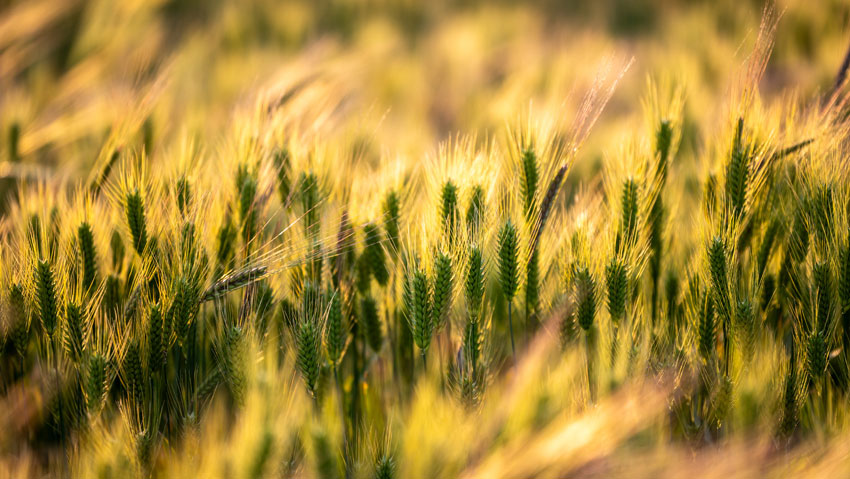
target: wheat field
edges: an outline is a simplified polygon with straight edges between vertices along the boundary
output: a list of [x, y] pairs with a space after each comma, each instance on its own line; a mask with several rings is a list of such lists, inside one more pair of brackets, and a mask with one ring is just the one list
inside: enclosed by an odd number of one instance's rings
[[0, 0], [0, 477], [150, 478], [651, 478], [850, 477], [850, 152], [849, 7], [843, 0], [700, 0], [496, 1], [332, 0], [327, 2], [254, 0]]

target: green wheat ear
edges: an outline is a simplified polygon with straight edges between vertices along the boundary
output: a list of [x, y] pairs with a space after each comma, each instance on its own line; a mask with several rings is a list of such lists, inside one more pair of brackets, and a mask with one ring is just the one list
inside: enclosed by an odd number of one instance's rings
[[626, 267], [618, 258], [612, 258], [606, 268], [606, 278], [608, 305], [609, 312], [613, 321], [618, 323], [625, 315], [628, 298], [628, 276]]
[[192, 195], [191, 185], [186, 177], [181, 175], [177, 180], [176, 185], [176, 199], [179, 212], [183, 215], [186, 214], [191, 203]]
[[346, 346], [346, 341], [347, 331], [343, 323], [343, 317], [341, 303], [340, 292], [328, 291], [327, 295], [328, 307], [328, 313], [325, 331], [325, 347], [330, 363], [337, 368], [341, 360]]
[[83, 336], [84, 318], [82, 309], [76, 303], [70, 302], [65, 306], [65, 324], [64, 347], [66, 353], [72, 361], [78, 362], [82, 354], [83, 348]]
[[760, 303], [760, 309], [763, 311], [767, 311], [770, 302], [774, 295], [776, 291], [776, 278], [773, 274], [769, 273], [763, 277], [761, 292]]
[[36, 265], [35, 278], [36, 287], [37, 307], [42, 326], [50, 339], [52, 339], [57, 325], [57, 306], [56, 289], [52, 269], [48, 260], [39, 260]]
[[453, 294], [453, 277], [451, 257], [442, 252], [436, 252], [434, 260], [433, 296], [432, 321], [435, 330], [439, 331], [446, 323], [448, 319], [448, 313], [451, 307]]
[[396, 465], [392, 455], [386, 453], [382, 453], [375, 459], [374, 474], [374, 479], [393, 479], [396, 475]]
[[575, 287], [574, 293], [575, 297], [576, 312], [578, 324], [583, 330], [587, 331], [592, 327], [596, 312], [596, 283], [587, 267], [579, 267], [576, 272], [574, 281]]
[[658, 172], [663, 182], [666, 180], [673, 134], [672, 122], [668, 119], [662, 119], [659, 123], [655, 138], [655, 150], [658, 161]]
[[244, 401], [244, 396], [247, 382], [245, 371], [246, 352], [245, 335], [243, 330], [235, 325], [225, 330], [223, 362], [223, 371], [225, 380], [229, 388], [235, 399], [236, 403], [241, 405]]
[[466, 213], [466, 219], [467, 227], [470, 232], [475, 232], [481, 230], [482, 221], [484, 217], [486, 204], [485, 203], [485, 197], [483, 188], [479, 185], [472, 186], [473, 187]]
[[716, 210], [717, 204], [717, 179], [715, 173], [710, 173], [706, 179], [703, 189], [703, 209], [706, 214], [711, 214]]
[[128, 387], [128, 391], [133, 399], [138, 403], [142, 401], [144, 374], [141, 362], [141, 357], [138, 344], [135, 340], [131, 340], [124, 358], [123, 367], [124, 372], [127, 378]]
[[78, 237], [83, 269], [83, 286], [86, 291], [91, 291], [92, 286], [95, 282], [97, 276], [96, 253], [92, 231], [90, 225], [85, 222], [78, 227]]
[[450, 239], [454, 238], [454, 233], [458, 218], [458, 188], [451, 180], [447, 180], [442, 187], [440, 197], [440, 215], [443, 229]]
[[355, 285], [358, 292], [364, 294], [368, 292], [370, 285], [372, 272], [368, 256], [368, 252], [364, 250], [364, 251], [357, 259], [355, 265]]
[[483, 302], [484, 288], [484, 273], [483, 258], [481, 250], [475, 246], [469, 248], [466, 278], [464, 289], [469, 315], [478, 318], [481, 313], [481, 307]]
[[788, 437], [794, 430], [797, 424], [798, 402], [798, 386], [795, 356], [793, 345], [789, 360], [788, 369], [785, 377], [782, 404], [782, 417], [780, 425], [780, 433]]
[[531, 251], [526, 267], [525, 303], [526, 311], [526, 321], [530, 321], [532, 317], [538, 310], [540, 298], [540, 277], [539, 254], [539, 249], [535, 248]]
[[750, 153], [749, 148], [743, 145], [743, 119], [739, 118], [737, 125], [733, 146], [729, 161], [726, 168], [726, 200], [733, 214], [738, 217], [742, 214], [745, 204], [749, 178], [749, 169]]
[[11, 162], [16, 162], [20, 161], [19, 149], [20, 129], [20, 124], [16, 121], [11, 123], [9, 127], [7, 140], [8, 144], [8, 160]]
[[467, 303], [468, 316], [463, 333], [463, 343], [464, 359], [469, 363], [469, 369], [473, 374], [477, 374], [480, 365], [481, 347], [483, 339], [481, 333], [481, 313], [484, 291], [484, 269], [482, 253], [479, 248], [472, 246], [469, 251], [466, 275], [464, 286], [464, 291]]
[[88, 410], [92, 414], [96, 414], [100, 409], [107, 390], [107, 362], [105, 358], [96, 353], [90, 356], [87, 369], [86, 380], [86, 394]]
[[850, 348], [850, 239], [848, 239], [845, 244], [840, 250], [839, 257], [838, 292], [840, 303], [841, 315], [842, 339], [845, 352]]
[[216, 255], [219, 273], [227, 269], [235, 253], [235, 244], [237, 236], [237, 232], [229, 212], [225, 218], [217, 234], [216, 241]]
[[830, 321], [832, 302], [832, 279], [828, 263], [824, 262], [818, 262], [813, 267], [812, 272], [817, 303], [817, 318], [816, 331], [825, 331]]
[[709, 271], [713, 290], [716, 298], [715, 305], [723, 315], [727, 322], [731, 321], [731, 305], [729, 295], [727, 272], [726, 245], [719, 236], [715, 236], [709, 243], [708, 248], [708, 255]]
[[471, 314], [468, 318], [463, 331], [463, 351], [464, 355], [463, 359], [467, 362], [469, 371], [471, 371], [473, 376], [477, 375], [480, 368], [481, 358], [481, 352], [483, 340], [481, 332], [481, 321], [479, 317]]
[[833, 218], [834, 214], [833, 199], [833, 189], [831, 185], [827, 184], [822, 184], [817, 186], [811, 197], [807, 202], [809, 211], [816, 236], [822, 243], [826, 242], [833, 227]]
[[239, 188], [239, 208], [242, 231], [242, 239], [244, 244], [248, 244], [255, 235], [257, 231], [257, 217], [255, 205], [257, 190], [257, 181], [253, 176], [246, 174]]
[[365, 245], [363, 253], [364, 260], [368, 265], [373, 277], [382, 286], [386, 286], [389, 276], [389, 272], [387, 268], [385, 253], [382, 244], [382, 240], [380, 232], [376, 225], [369, 223], [364, 226], [365, 240]]
[[499, 255], [498, 256], [499, 280], [502, 291], [508, 302], [512, 301], [518, 288], [519, 282], [518, 259], [518, 238], [516, 228], [509, 219], [499, 231], [498, 240]]
[[26, 306], [23, 288], [20, 284], [14, 283], [9, 290], [9, 306], [10, 304], [9, 330], [8, 334], [15, 352], [19, 357], [24, 357], [30, 338], [30, 329], [27, 317]]
[[417, 268], [413, 273], [410, 279], [411, 327], [415, 344], [420, 350], [424, 358], [426, 354], [431, 342], [434, 325], [431, 314], [431, 301], [426, 274]]
[[811, 382], [816, 384], [826, 370], [827, 364], [827, 356], [828, 352], [826, 342], [823, 334], [819, 331], [813, 331], [809, 336], [807, 340], [806, 351], [807, 355], [806, 360], [807, 373]]
[[801, 262], [807, 255], [809, 247], [809, 232], [804, 211], [802, 207], [795, 208], [794, 219], [790, 236], [788, 240], [791, 254], [794, 261]]
[[124, 255], [125, 253], [124, 244], [120, 234], [117, 230], [114, 230], [110, 239], [110, 249], [112, 257], [112, 268], [116, 273], [120, 273], [123, 265]]
[[148, 369], [152, 372], [160, 372], [166, 363], [167, 351], [166, 347], [168, 339], [164, 333], [164, 323], [160, 306], [159, 304], [153, 304], [148, 310], [147, 346], [148, 358]]
[[180, 278], [176, 284], [175, 296], [172, 305], [171, 320], [176, 333], [178, 341], [186, 354], [189, 348], [190, 342], [189, 332], [194, 320], [199, 305], [198, 296], [192, 285], [185, 278]]
[[620, 229], [620, 234], [623, 246], [630, 245], [635, 242], [638, 218], [638, 185], [633, 179], [629, 179], [624, 182], [622, 191], [621, 204], [622, 213]]
[[273, 155], [273, 160], [277, 174], [278, 184], [278, 192], [280, 196], [281, 204], [288, 208], [290, 201], [291, 190], [290, 177], [290, 170], [291, 156], [289, 150], [286, 148], [280, 148], [275, 151]]
[[306, 172], [301, 174], [299, 181], [299, 193], [305, 228], [305, 232], [308, 238], [312, 241], [318, 240], [319, 236], [320, 221], [319, 208], [319, 184], [317, 176], [312, 172]]
[[143, 254], [147, 239], [147, 235], [144, 206], [141, 194], [137, 188], [127, 194], [125, 208], [126, 217], [133, 241], [133, 246], [139, 254]]
[[106, 279], [104, 289], [103, 298], [101, 304], [101, 306], [104, 312], [110, 320], [114, 319], [120, 307], [121, 301], [121, 290], [120, 279], [115, 275], [109, 275]]
[[383, 342], [383, 334], [382, 325], [379, 316], [377, 304], [374, 298], [370, 296], [366, 296], [361, 299], [360, 310], [360, 319], [363, 325], [365, 337], [370, 348], [376, 353], [380, 352]]
[[711, 291], [707, 289], [703, 291], [703, 304], [700, 311], [699, 322], [699, 331], [698, 344], [699, 352], [703, 359], [707, 361], [711, 358], [715, 350], [716, 340], [716, 328], [714, 307], [714, 303]]
[[757, 254], [757, 270], [758, 276], [760, 279], [763, 275], [777, 236], [781, 228], [781, 224], [778, 218], [774, 218], [771, 222], [766, 230]]
[[399, 236], [400, 200], [396, 192], [391, 190], [386, 195], [382, 205], [383, 215], [383, 222], [385, 234], [390, 251], [395, 252], [398, 246]]
[[511, 339], [512, 353], [515, 354], [515, 348], [512, 321], [512, 302], [518, 288], [519, 282], [518, 259], [518, 243], [517, 232], [515, 227], [509, 219], [501, 228], [498, 237], [498, 258], [499, 280], [502, 291], [508, 304], [508, 308], [509, 330]]
[[302, 311], [298, 323], [296, 331], [296, 365], [305, 383], [306, 388], [312, 397], [316, 398], [317, 388], [320, 370], [321, 330], [319, 324], [318, 317]]
[[537, 156], [535, 152], [532, 148], [524, 148], [521, 154], [521, 170], [520, 174], [521, 182], [520, 187], [524, 210], [527, 218], [530, 218], [534, 210], [539, 178]]
[[753, 305], [749, 300], [741, 300], [737, 305], [735, 319], [740, 332], [747, 359], [751, 356], [753, 347], [755, 331], [755, 321]]

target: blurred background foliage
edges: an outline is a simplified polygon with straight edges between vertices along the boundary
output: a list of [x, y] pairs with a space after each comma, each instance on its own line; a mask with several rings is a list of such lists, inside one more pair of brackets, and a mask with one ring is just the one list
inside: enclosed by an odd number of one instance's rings
[[[136, 146], [148, 141], [151, 155], [185, 135], [212, 137], [230, 122], [232, 110], [253, 101], [255, 93], [276, 85], [325, 84], [339, 113], [333, 132], [358, 135], [367, 158], [377, 159], [382, 152], [417, 156], [458, 131], [475, 130], [485, 137], [504, 128], [504, 119], [530, 106], [544, 112], [579, 100], [602, 60], [614, 54], [635, 58], [635, 63], [623, 81], [583, 154], [599, 158], [612, 137], [633, 127], [648, 73], [687, 85], [683, 154], [693, 150], [708, 117], [717, 95], [726, 92], [730, 76], [750, 52], [764, 5], [761, 1], [608, 0], [592, 1], [407, 1], [127, 0], [7, 0], [0, 3], [0, 122], [3, 158], [25, 163], [11, 174], [84, 176], [91, 163], [62, 161], [72, 155], [95, 160], [109, 134], [123, 145]], [[761, 93], [769, 97], [790, 88], [806, 97], [830, 88], [848, 42], [845, 34], [850, 8], [843, 0], [781, 0], [776, 7], [783, 15]], [[127, 126], [128, 112], [141, 108], [146, 122]]]

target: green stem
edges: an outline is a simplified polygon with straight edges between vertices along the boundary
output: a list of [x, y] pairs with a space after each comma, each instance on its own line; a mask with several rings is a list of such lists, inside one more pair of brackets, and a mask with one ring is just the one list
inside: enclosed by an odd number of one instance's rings
[[344, 393], [341, 387], [338, 374], [338, 367], [335, 362], [332, 366], [335, 385], [338, 393], [338, 397], [340, 413], [340, 419], [342, 424], [343, 440], [343, 457], [345, 469], [345, 475], [346, 479], [350, 479], [351, 475], [350, 461], [348, 457], [349, 451], [347, 426], [345, 416], [344, 397]]
[[585, 339], [586, 359], [589, 398], [591, 403], [595, 402], [595, 390], [593, 378], [592, 356], [594, 347], [593, 345], [594, 341], [594, 331], [590, 329], [586, 331]]
[[511, 345], [512, 354], [515, 364], [516, 362], [515, 344], [512, 324], [512, 301], [510, 298], [508, 301], [508, 309], [509, 329], [510, 333]]

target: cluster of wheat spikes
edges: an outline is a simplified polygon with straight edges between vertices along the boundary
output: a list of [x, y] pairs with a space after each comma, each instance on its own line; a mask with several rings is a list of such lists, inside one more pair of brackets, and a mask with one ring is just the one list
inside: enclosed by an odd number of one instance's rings
[[[87, 183], [20, 180], [0, 232], [0, 387], [12, 415], [1, 422], [17, 446], [0, 441], [0, 451], [34, 452], [27, 470], [79, 476], [228, 477], [563, 477], [587, 471], [635, 467], [652, 442], [675, 444], [667, 459], [653, 452], [634, 472], [642, 475], [688, 463], [675, 447], [719, 448], [750, 433], [764, 434], [787, 465], [800, 458], [792, 447], [813, 438], [836, 437], [840, 452], [848, 449], [850, 378], [850, 190], [845, 96], [840, 91], [802, 106], [797, 99], [762, 105], [757, 88], [767, 60], [776, 19], [768, 11], [755, 48], [697, 162], [677, 162], [683, 131], [684, 89], [649, 83], [646, 103], [648, 134], [639, 133], [607, 159], [597, 176], [570, 177], [584, 141], [628, 66], [607, 65], [575, 111], [564, 123], [529, 111], [493, 141], [457, 136], [423, 161], [373, 167], [358, 162], [357, 146], [329, 144], [299, 128], [286, 104], [293, 92], [265, 99], [234, 128], [215, 160], [189, 139], [175, 150], [107, 142]], [[19, 124], [8, 130], [8, 161], [19, 164]], [[741, 443], [739, 452], [761, 447]]]

